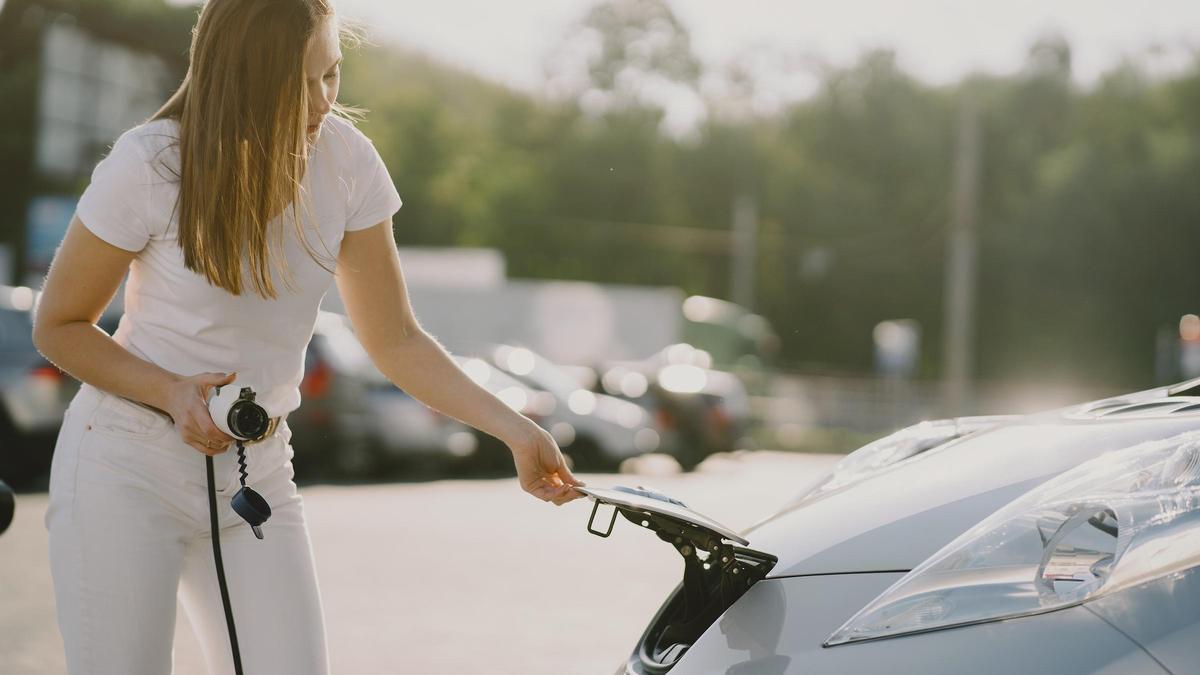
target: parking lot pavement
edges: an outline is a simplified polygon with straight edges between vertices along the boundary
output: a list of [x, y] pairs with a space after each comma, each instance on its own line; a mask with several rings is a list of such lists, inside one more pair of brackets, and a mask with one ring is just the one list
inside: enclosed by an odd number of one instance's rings
[[[658, 605], [679, 580], [681, 565], [674, 550], [620, 518], [611, 538], [603, 539], [585, 532], [591, 501], [582, 498], [560, 508], [545, 504], [521, 492], [513, 478], [347, 486], [314, 485], [301, 488], [309, 521], [324, 604], [334, 674], [435, 673], [544, 674], [611, 673], [632, 646]], [[711, 457], [694, 473], [671, 475], [649, 461], [643, 467], [656, 475], [590, 474], [580, 476], [592, 487], [645, 484], [662, 490], [737, 531], [776, 509], [831, 466], [838, 456], [757, 451]], [[11, 675], [39, 675], [64, 672], [61, 641], [57, 631], [42, 519], [47, 497], [37, 494], [18, 497], [16, 521], [0, 542], [0, 670]], [[203, 659], [183, 612], [178, 617], [175, 646], [176, 675], [204, 675]]]

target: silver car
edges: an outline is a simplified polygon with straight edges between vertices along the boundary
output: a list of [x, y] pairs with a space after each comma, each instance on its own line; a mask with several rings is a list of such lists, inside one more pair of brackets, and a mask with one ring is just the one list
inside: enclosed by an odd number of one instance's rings
[[332, 474], [362, 477], [385, 473], [395, 466], [403, 467], [407, 474], [440, 472], [448, 465], [474, 454], [477, 440], [470, 428], [458, 421], [437, 413], [392, 384], [376, 367], [354, 333], [348, 319], [342, 315], [320, 311], [306, 353], [305, 374], [300, 386], [303, 402], [288, 418], [298, 459], [296, 469], [304, 477], [327, 477]]
[[[37, 350], [32, 341], [33, 314], [41, 296], [40, 292], [27, 287], [0, 285], [0, 477], [18, 489], [44, 489], [56, 439], [65, 411], [79, 387], [79, 382], [50, 363]], [[122, 314], [122, 303], [119, 295], [99, 318], [97, 325], [109, 335], [115, 332]]]
[[741, 533], [732, 532], [668, 496], [645, 490], [584, 488], [595, 502], [588, 528], [604, 537], [619, 514], [673, 546], [684, 561], [684, 578], [659, 609], [616, 673], [626, 675], [724, 673], [784, 674], [919, 673], [957, 674], [1044, 673], [1200, 673], [1200, 380], [1030, 416], [955, 420], [919, 425], [858, 450], [781, 511]]
[[19, 488], [31, 487], [48, 472], [55, 440], [65, 409], [78, 386], [77, 382], [48, 362], [35, 348], [32, 339], [32, 311], [39, 294], [28, 287], [0, 286], [0, 478]]

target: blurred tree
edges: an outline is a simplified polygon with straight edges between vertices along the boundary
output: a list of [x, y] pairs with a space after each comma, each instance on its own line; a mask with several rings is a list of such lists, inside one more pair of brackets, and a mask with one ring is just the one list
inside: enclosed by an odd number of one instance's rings
[[[920, 84], [899, 70], [892, 52], [867, 53], [854, 67], [830, 71], [819, 92], [810, 100], [792, 107], [770, 146], [767, 195], [763, 210], [779, 218], [781, 229], [789, 235], [792, 245], [762, 252], [783, 258], [773, 266], [787, 271], [786, 277], [767, 281], [762, 312], [775, 322], [789, 359], [819, 361], [836, 366], [862, 368], [871, 362], [871, 331], [878, 321], [900, 317], [916, 318], [923, 326], [941, 326], [942, 241], [946, 221], [953, 120], [949, 98]], [[802, 256], [813, 250], [833, 262], [818, 279], [801, 275]], [[927, 361], [936, 362], [936, 341], [934, 350], [925, 354]], [[925, 331], [935, 340], [937, 331]]]
[[1190, 127], [1195, 114], [1182, 111], [1171, 95], [1179, 89], [1150, 82], [1130, 63], [1111, 71], [1094, 91], [1075, 98], [1056, 143], [1046, 145], [1026, 163], [1032, 189], [1012, 199], [1005, 235], [996, 237], [995, 263], [1009, 268], [992, 272], [993, 304], [1004, 309], [988, 351], [995, 362], [989, 370], [994, 374], [1036, 376], [1099, 382], [1144, 383], [1152, 373], [1154, 338], [1159, 326], [1175, 324], [1182, 314], [1195, 311], [1200, 284], [1188, 270], [1191, 251], [1200, 243], [1200, 207], [1193, 188], [1200, 173], [1200, 144]]
[[[342, 99], [370, 110], [361, 128], [375, 141], [406, 203], [395, 219], [396, 239], [403, 244], [492, 246], [506, 253], [512, 276], [680, 286], [685, 292], [730, 297], [730, 210], [739, 193], [757, 195], [760, 218], [755, 309], [773, 321], [782, 340], [781, 362], [860, 372], [872, 368], [871, 330], [881, 320], [912, 317], [924, 327], [920, 376], [939, 376], [944, 251], [958, 104], [967, 95], [980, 106], [983, 137], [977, 371], [983, 378], [1053, 378], [1125, 388], [1151, 383], [1155, 332], [1199, 308], [1200, 284], [1190, 272], [1190, 253], [1200, 242], [1200, 63], [1170, 79], [1151, 79], [1131, 60], [1086, 90], [1072, 83], [1070, 44], [1056, 35], [1032, 44], [1024, 69], [1008, 77], [975, 75], [949, 86], [930, 86], [906, 74], [891, 51], [871, 51], [846, 68], [795, 62], [817, 85], [811, 95], [788, 105], [758, 105], [775, 80], [749, 56], [724, 75], [722, 87], [700, 93], [705, 71], [692, 52], [689, 33], [663, 0], [607, 0], [590, 9], [549, 62], [551, 97], [532, 97], [392, 46], [347, 50]], [[15, 7], [69, 5], [80, 12], [98, 11], [102, 0], [9, 0], [0, 14], [0, 32], [14, 24]], [[0, 92], [25, 91], [35, 82], [33, 65], [1, 70]], [[681, 99], [700, 106], [688, 134], [669, 124], [668, 111]], [[179, 12], [163, 20], [176, 35], [155, 48], [185, 53]], [[153, 0], [120, 0], [118, 17], [159, 11]], [[0, 137], [0, 152], [27, 146], [25, 126]], [[0, 58], [32, 42], [0, 42]], [[13, 108], [9, 121], [29, 110]]]
[[825, 68], [815, 94], [772, 115], [728, 99], [760, 90], [751, 72], [686, 136], [665, 133], [663, 104], [654, 88], [632, 86], [650, 69], [659, 82], [694, 89], [699, 71], [683, 29], [660, 2], [604, 2], [589, 13], [571, 42], [591, 59], [569, 96], [535, 99], [395, 49], [367, 50], [349, 59], [344, 97], [372, 109], [366, 128], [385, 158], [407, 204], [396, 219], [397, 238], [404, 243], [486, 245], [505, 251], [513, 276], [677, 285], [690, 293], [729, 297], [729, 207], [740, 189], [759, 195], [758, 309], [775, 324], [782, 339], [782, 361], [857, 371], [871, 368], [871, 330], [882, 319], [914, 318], [925, 328], [920, 375], [939, 376], [944, 252], [958, 103], [967, 94], [981, 107], [984, 150], [979, 220], [981, 238], [977, 338], [978, 372], [983, 378], [1056, 378], [1126, 387], [1149, 383], [1156, 329], [1197, 308], [1186, 257], [1200, 234], [1200, 198], [1193, 187], [1200, 168], [1200, 64], [1172, 81], [1150, 81], [1133, 63], [1115, 70], [1089, 92], [1072, 85], [1070, 47], [1061, 37], [1049, 36], [1032, 45], [1024, 70], [1009, 77], [974, 75], [955, 85], [934, 88], [910, 77], [887, 50], [868, 53], [850, 67]]
[[579, 24], [572, 29], [547, 63], [550, 89], [563, 98], [576, 99], [584, 110], [596, 113], [630, 108], [651, 107], [663, 110], [668, 100], [686, 96], [695, 97], [702, 66], [692, 51], [690, 35], [664, 0], [604, 0], [593, 7]]

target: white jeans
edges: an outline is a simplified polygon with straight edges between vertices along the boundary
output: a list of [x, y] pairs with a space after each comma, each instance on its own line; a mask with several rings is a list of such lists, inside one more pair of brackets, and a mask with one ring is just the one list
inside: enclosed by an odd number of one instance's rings
[[[228, 675], [234, 672], [225, 618], [213, 557], [204, 455], [184, 443], [169, 418], [84, 383], [65, 415], [53, 458], [45, 520], [59, 625], [70, 675], [164, 675], [171, 673], [177, 596], [194, 628], [212, 675]], [[248, 483], [271, 505], [272, 515], [262, 527], [266, 539], [256, 540], [247, 524], [232, 510], [229, 502], [240, 486], [235, 446], [214, 458], [221, 550], [245, 675], [326, 675], [329, 671], [321, 603], [301, 497], [293, 483], [291, 433], [284, 422], [271, 437], [247, 446]]]

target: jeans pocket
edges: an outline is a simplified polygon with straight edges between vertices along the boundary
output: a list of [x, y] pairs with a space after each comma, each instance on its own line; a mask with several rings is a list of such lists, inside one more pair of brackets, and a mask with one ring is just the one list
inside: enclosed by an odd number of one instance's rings
[[139, 404], [109, 393], [103, 393], [89, 423], [90, 429], [104, 435], [121, 438], [144, 440], [155, 439], [165, 434], [173, 425], [166, 416]]

